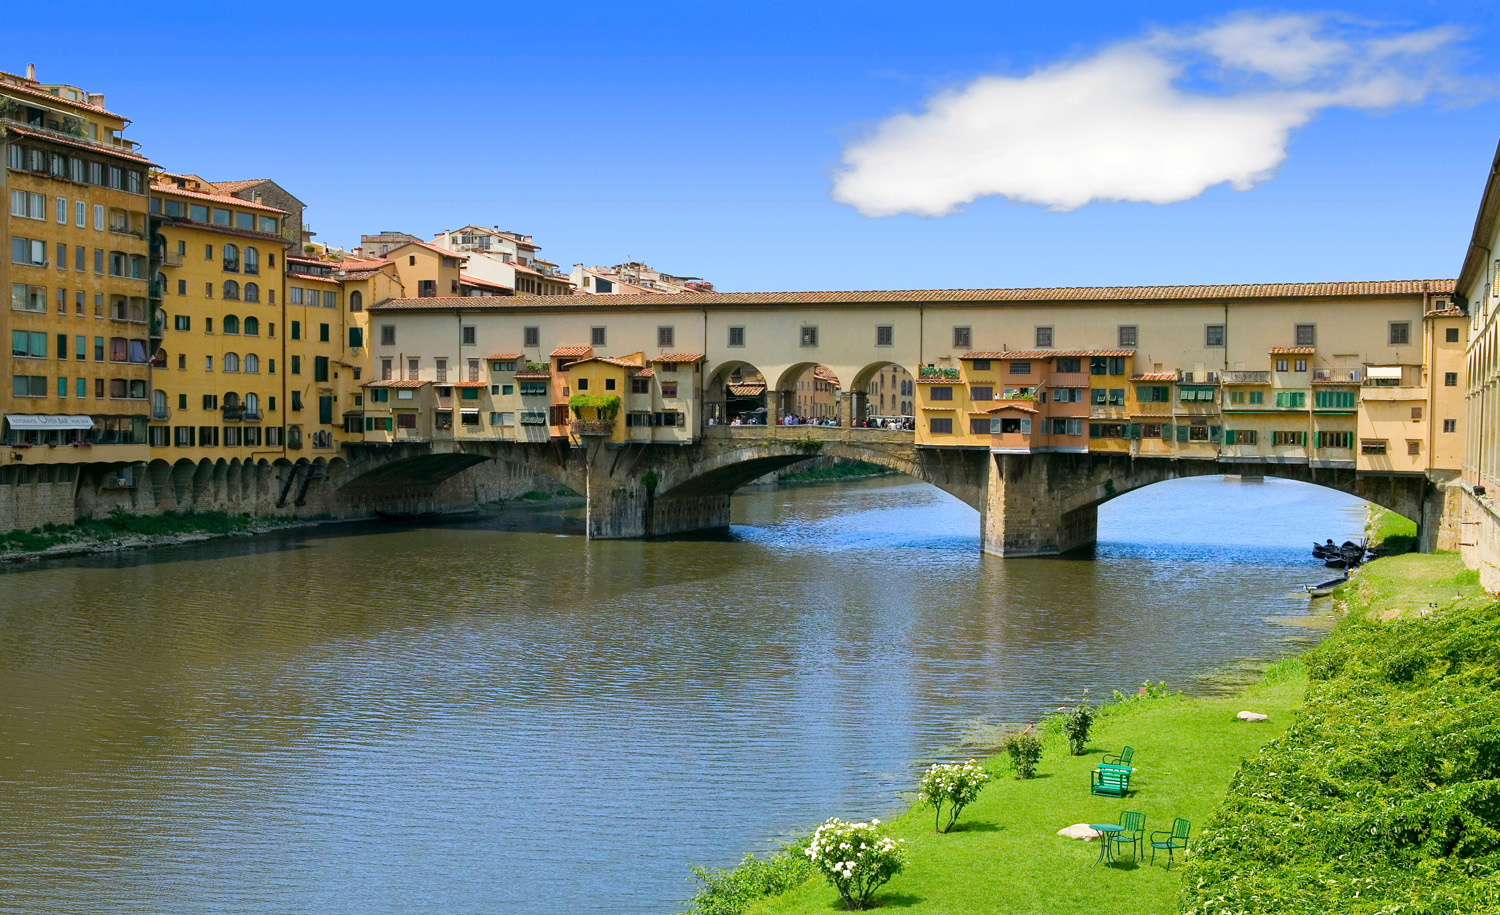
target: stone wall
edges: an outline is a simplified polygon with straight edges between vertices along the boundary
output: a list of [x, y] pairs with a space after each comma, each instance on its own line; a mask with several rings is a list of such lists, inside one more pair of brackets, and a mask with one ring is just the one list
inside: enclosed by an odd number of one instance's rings
[[68, 465], [44, 466], [23, 466], [13, 465], [0, 469], [0, 531], [28, 530], [48, 524], [65, 525], [75, 521], [74, 494], [76, 483], [76, 468]]
[[1478, 570], [1482, 586], [1491, 593], [1500, 593], [1500, 508], [1491, 495], [1476, 495], [1469, 485], [1457, 486], [1461, 505], [1461, 532], [1458, 548], [1466, 566]]

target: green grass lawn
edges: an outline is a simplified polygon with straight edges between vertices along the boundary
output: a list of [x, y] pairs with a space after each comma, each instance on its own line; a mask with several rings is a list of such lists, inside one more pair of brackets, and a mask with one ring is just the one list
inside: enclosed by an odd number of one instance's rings
[[[925, 915], [944, 913], [1079, 913], [1127, 915], [1176, 911], [1181, 869], [1166, 870], [1160, 853], [1155, 867], [1128, 861], [1111, 868], [1094, 866], [1099, 844], [1055, 836], [1057, 829], [1079, 822], [1116, 822], [1122, 810], [1145, 813], [1147, 830], [1170, 829], [1174, 816], [1187, 817], [1196, 829], [1219, 804], [1239, 764], [1287, 728], [1306, 688], [1303, 665], [1297, 660], [1282, 661], [1248, 692], [1230, 699], [1138, 698], [1113, 707], [1096, 722], [1087, 755], [1069, 758], [1060, 736], [1049, 735], [1037, 779], [1014, 780], [1008, 759], [996, 756], [985, 764], [993, 777], [950, 834], [935, 834], [931, 808], [912, 809], [889, 824], [893, 835], [905, 839], [911, 864], [876, 895], [879, 909]], [[1089, 774], [1104, 752], [1118, 752], [1126, 743], [1135, 746], [1133, 795], [1124, 800], [1089, 795]], [[820, 913], [840, 910], [839, 896], [820, 876], [748, 910], [757, 913]], [[1269, 723], [1247, 724], [1234, 718], [1242, 708], [1270, 714]]]
[[1417, 538], [1417, 522], [1373, 504], [1368, 509], [1367, 532], [1368, 546], [1382, 555], [1391, 555], [1405, 553], [1414, 548]]
[[1378, 619], [1408, 618], [1420, 615], [1434, 604], [1445, 610], [1485, 603], [1491, 599], [1478, 584], [1477, 576], [1465, 568], [1458, 553], [1406, 553], [1381, 559], [1367, 564], [1358, 569], [1349, 584], [1342, 586], [1335, 596], [1353, 613], [1364, 613]]

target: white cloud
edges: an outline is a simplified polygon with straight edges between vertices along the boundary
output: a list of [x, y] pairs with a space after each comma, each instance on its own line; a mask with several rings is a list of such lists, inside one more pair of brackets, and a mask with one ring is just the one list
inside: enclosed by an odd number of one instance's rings
[[900, 214], [947, 216], [978, 198], [996, 195], [1065, 212], [1095, 201], [1136, 201], [1163, 204], [1189, 199], [1220, 183], [1245, 191], [1268, 178], [1285, 158], [1291, 133], [1328, 108], [1379, 109], [1419, 102], [1449, 85], [1440, 63], [1457, 34], [1448, 28], [1400, 32], [1326, 17], [1238, 15], [1195, 31], [1161, 32], [1108, 48], [1088, 58], [1041, 69], [1023, 77], [985, 76], [929, 100], [924, 111], [897, 115], [878, 123], [867, 137], [847, 147], [833, 178], [832, 198], [872, 217]]

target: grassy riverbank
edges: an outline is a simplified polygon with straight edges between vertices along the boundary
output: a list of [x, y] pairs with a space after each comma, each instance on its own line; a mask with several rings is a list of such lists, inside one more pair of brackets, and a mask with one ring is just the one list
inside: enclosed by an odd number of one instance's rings
[[1368, 507], [1366, 531], [1368, 547], [1379, 555], [1394, 555], [1408, 552], [1415, 547], [1417, 538], [1417, 522], [1373, 504]]
[[[1086, 755], [1067, 757], [1062, 735], [1048, 731], [1037, 779], [1014, 780], [1007, 757], [993, 756], [984, 765], [994, 777], [950, 834], [935, 834], [931, 809], [914, 808], [889, 823], [893, 835], [905, 840], [911, 864], [878, 895], [883, 908], [923, 915], [970, 913], [1162, 913], [1174, 910], [1182, 869], [1126, 865], [1119, 868], [1093, 867], [1099, 845], [1057, 837], [1056, 830], [1075, 823], [1115, 822], [1123, 809], [1144, 812], [1148, 829], [1167, 829], [1178, 815], [1200, 825], [1218, 804], [1239, 763], [1285, 729], [1305, 689], [1302, 662], [1292, 659], [1277, 664], [1247, 692], [1229, 699], [1133, 698], [1106, 706], [1094, 729]], [[1137, 792], [1126, 801], [1089, 795], [1089, 774], [1105, 751], [1117, 752], [1125, 743], [1136, 747]], [[755, 913], [821, 913], [837, 907], [837, 894], [818, 876], [778, 896], [743, 909]], [[1247, 725], [1233, 716], [1246, 707], [1271, 715], [1270, 723]]]
[[[1067, 757], [1061, 734], [1049, 733], [1037, 780], [1016, 781], [1002, 756], [984, 763], [994, 777], [951, 834], [935, 834], [930, 809], [914, 808], [887, 824], [909, 851], [910, 865], [877, 895], [881, 908], [923, 915], [983, 913], [1248, 915], [1261, 912], [1438, 913], [1497, 910], [1500, 905], [1500, 663], [1500, 610], [1452, 554], [1408, 554], [1371, 562], [1342, 593], [1349, 613], [1318, 649], [1272, 666], [1255, 685], [1229, 699], [1133, 698], [1104, 707], [1084, 757]], [[715, 879], [727, 891], [699, 906], [704, 915], [822, 913], [838, 909], [837, 895], [821, 878], [783, 858]], [[1145, 813], [1147, 829], [1169, 829], [1174, 816], [1193, 822], [1193, 858], [1187, 867], [1093, 867], [1098, 845], [1059, 838], [1056, 829], [1078, 822], [1113, 822], [1124, 808]], [[1126, 744], [1136, 747], [1134, 794], [1126, 801], [1090, 796], [1087, 776], [1103, 752]], [[1241, 708], [1267, 713], [1269, 723], [1247, 724], [1233, 718]], [[756, 883], [781, 890], [772, 897], [757, 891]]]
[[26, 531], [16, 530], [0, 534], [0, 555], [39, 552], [66, 545], [86, 546], [105, 543], [124, 538], [168, 538], [191, 534], [220, 535], [248, 531], [255, 527], [274, 527], [284, 523], [273, 519], [255, 519], [247, 514], [230, 514], [218, 511], [187, 513], [169, 512], [157, 515], [137, 515], [116, 511], [101, 519], [85, 519], [71, 525], [47, 525]]
[[813, 483], [862, 478], [897, 473], [882, 466], [860, 461], [839, 461], [828, 467], [820, 467], [785, 475], [778, 478], [777, 482], [782, 484]]

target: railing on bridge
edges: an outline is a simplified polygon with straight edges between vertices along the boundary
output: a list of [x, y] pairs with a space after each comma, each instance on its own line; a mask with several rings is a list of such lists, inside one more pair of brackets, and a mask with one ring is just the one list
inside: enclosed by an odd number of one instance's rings
[[704, 439], [756, 441], [781, 440], [790, 442], [803, 441], [869, 443], [911, 443], [916, 435], [913, 430], [891, 430], [841, 426], [835, 427], [807, 425], [788, 426], [774, 425], [769, 426], [759, 425], [720, 426], [707, 426], [704, 431]]

